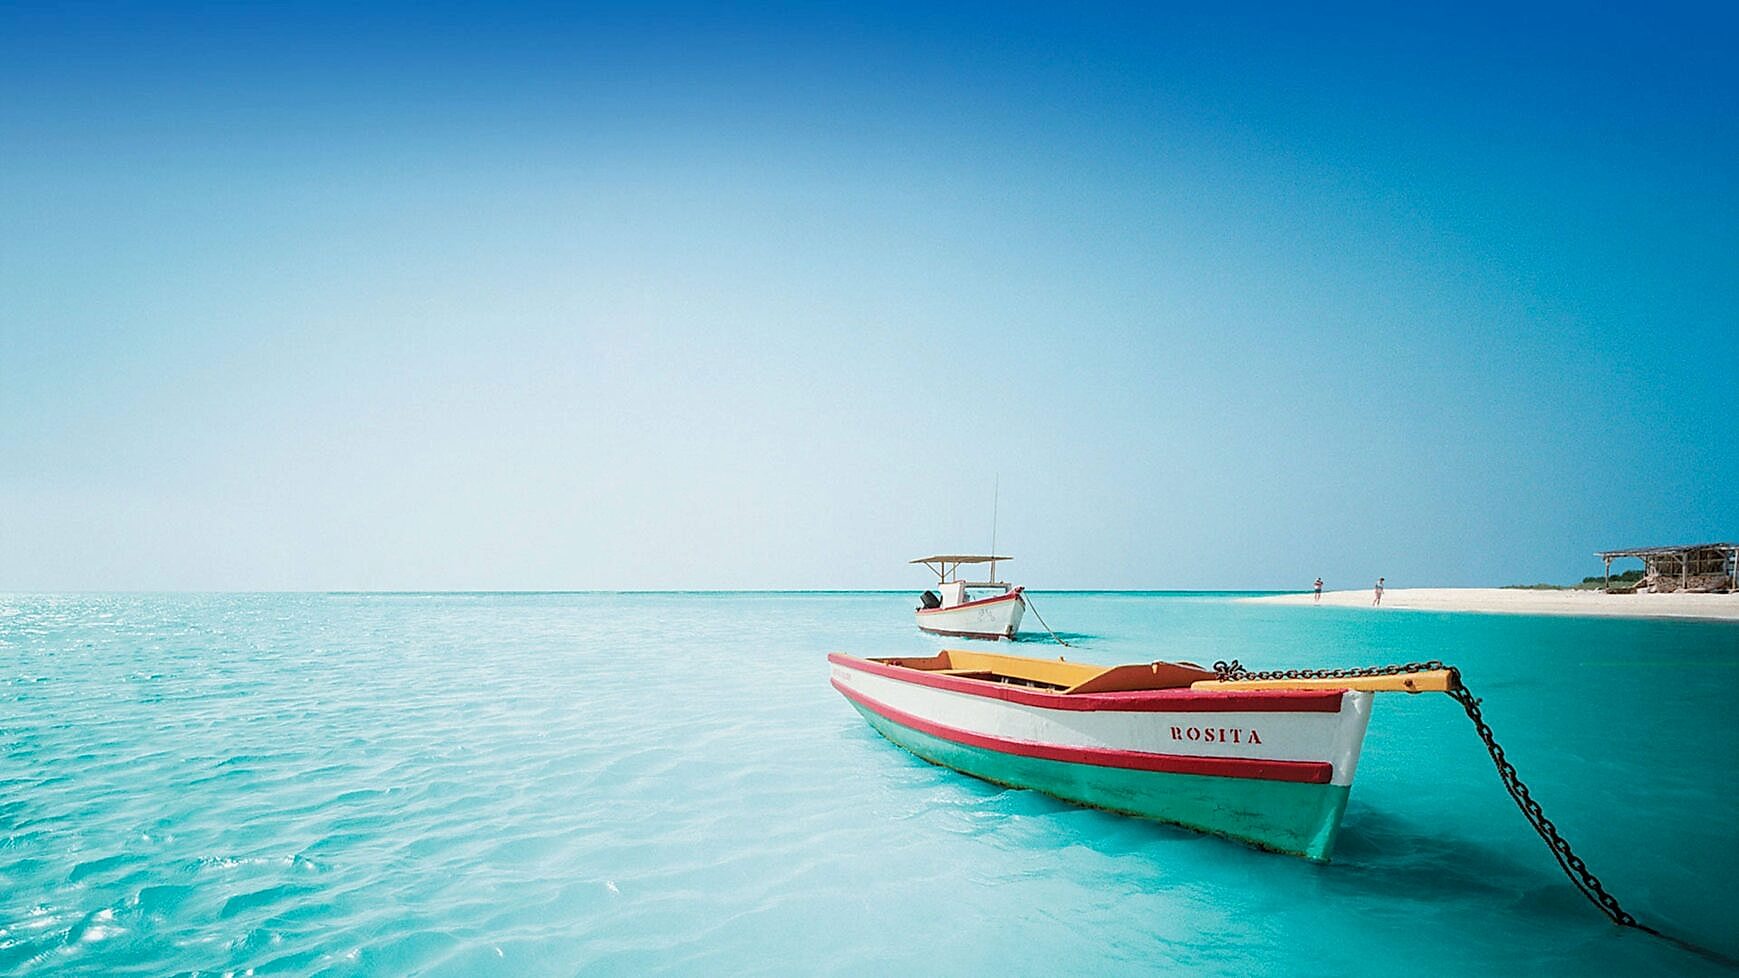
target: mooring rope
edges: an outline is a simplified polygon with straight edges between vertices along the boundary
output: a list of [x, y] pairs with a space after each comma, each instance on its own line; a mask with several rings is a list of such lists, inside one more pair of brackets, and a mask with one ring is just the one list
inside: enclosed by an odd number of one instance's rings
[[1331, 679], [1385, 676], [1434, 671], [1447, 671], [1451, 677], [1449, 695], [1460, 703], [1488, 751], [1507, 792], [1530, 825], [1551, 850], [1559, 866], [1582, 894], [1615, 924], [1645, 932], [1705, 958], [1732, 967], [1739, 967], [1739, 960], [1700, 945], [1664, 933], [1641, 922], [1625, 910], [1580, 857], [1575, 854], [1554, 823], [1546, 816], [1497, 741], [1480, 708], [1480, 702], [1461, 680], [1460, 670], [1436, 660], [1365, 668], [1253, 671], [1244, 669], [1238, 660], [1215, 662], [1214, 669], [1220, 681], [1247, 680]]
[[1053, 640], [1065, 647], [1074, 648], [1071, 644], [1059, 637], [1047, 624], [1032, 603], [1028, 594], [1023, 591], [1022, 598], [1026, 605]]

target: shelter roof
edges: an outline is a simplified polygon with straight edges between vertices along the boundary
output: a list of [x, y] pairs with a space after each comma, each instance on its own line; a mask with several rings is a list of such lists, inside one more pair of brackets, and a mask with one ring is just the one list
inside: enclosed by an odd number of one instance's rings
[[1661, 546], [1597, 552], [1596, 556], [1604, 558], [1619, 557], [1639, 557], [1692, 552], [1702, 550], [1739, 550], [1739, 544], [1723, 542], [1675, 546]]

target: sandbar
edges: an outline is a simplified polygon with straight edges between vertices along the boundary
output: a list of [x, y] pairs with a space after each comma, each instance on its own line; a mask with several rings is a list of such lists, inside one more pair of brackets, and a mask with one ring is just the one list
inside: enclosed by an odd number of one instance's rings
[[[1660, 593], [1610, 594], [1598, 591], [1491, 588], [1388, 588], [1380, 606], [1372, 607], [1373, 591], [1366, 588], [1357, 590], [1324, 591], [1320, 606], [1357, 607], [1379, 612], [1389, 610], [1414, 610], [1512, 614], [1709, 619], [1739, 621], [1739, 593]], [[1311, 593], [1242, 598], [1245, 602], [1303, 606], [1315, 605]]]

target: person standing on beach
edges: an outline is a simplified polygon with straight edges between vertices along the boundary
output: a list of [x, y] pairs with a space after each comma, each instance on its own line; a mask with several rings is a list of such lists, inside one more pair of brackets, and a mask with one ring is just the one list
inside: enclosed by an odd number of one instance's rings
[[1314, 583], [1314, 599], [1315, 603], [1320, 603], [1324, 582], [1319, 576]]
[[1374, 587], [1374, 597], [1373, 606], [1380, 605], [1384, 590], [1384, 578], [1380, 576]]

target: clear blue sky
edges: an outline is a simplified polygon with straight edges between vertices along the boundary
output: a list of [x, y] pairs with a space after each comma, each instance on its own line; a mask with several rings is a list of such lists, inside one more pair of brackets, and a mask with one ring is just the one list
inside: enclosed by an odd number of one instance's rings
[[1498, 583], [1596, 574], [1595, 548], [1739, 537], [1739, 18], [1727, 7], [1360, 7], [1159, 11], [908, 6], [583, 8], [505, 5], [0, 7], [0, 589], [508, 588], [921, 586], [907, 557], [989, 545], [991, 484], [1001, 477], [1000, 548], [1019, 556], [1009, 573], [1035, 587], [1279, 587]]

